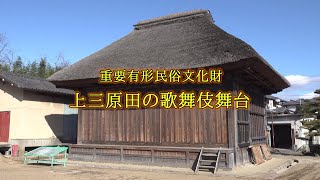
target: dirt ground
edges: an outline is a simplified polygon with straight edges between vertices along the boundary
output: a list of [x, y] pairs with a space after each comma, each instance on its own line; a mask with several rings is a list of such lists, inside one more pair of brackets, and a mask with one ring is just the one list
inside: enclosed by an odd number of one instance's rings
[[[299, 160], [299, 163], [296, 164], [284, 171], [280, 172], [278, 176], [277, 175], [277, 179], [290, 180], [294, 179], [305, 180], [316, 180], [320, 179], [320, 157], [300, 156], [286, 156], [288, 157], [283, 157], [286, 158], [293, 158]], [[282, 157], [284, 156], [280, 156], [280, 157], [284, 158]]]
[[[182, 179], [186, 180], [191, 179], [224, 179], [235, 179], [239, 180], [246, 179], [314, 179], [320, 179], [320, 157], [291, 156], [275, 155], [272, 160], [257, 166], [249, 165], [237, 168], [232, 171], [223, 171], [221, 170], [215, 175], [209, 172], [201, 172], [195, 175], [191, 169], [149, 166], [135, 165], [121, 164], [103, 163], [83, 162], [69, 161], [67, 167], [59, 166], [52, 167], [45, 165], [25, 165], [19, 160], [11, 160], [6, 158], [0, 157], [0, 180], [4, 179], [5, 180], [28, 179], [32, 180], [53, 179], [57, 180], [72, 179], [82, 180], [83, 179], [106, 179], [110, 180], [115, 179], [140, 180], [165, 179]], [[279, 166], [291, 159], [296, 159], [300, 162], [288, 168], [282, 168], [280, 171]]]

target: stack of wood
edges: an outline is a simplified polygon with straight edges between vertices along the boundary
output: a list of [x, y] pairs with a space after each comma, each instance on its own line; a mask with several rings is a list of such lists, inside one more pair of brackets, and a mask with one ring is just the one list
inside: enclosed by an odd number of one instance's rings
[[271, 154], [269, 150], [265, 144], [256, 144], [258, 145], [249, 146], [249, 147], [251, 150], [254, 164], [258, 165], [268, 160], [271, 160], [272, 159]]

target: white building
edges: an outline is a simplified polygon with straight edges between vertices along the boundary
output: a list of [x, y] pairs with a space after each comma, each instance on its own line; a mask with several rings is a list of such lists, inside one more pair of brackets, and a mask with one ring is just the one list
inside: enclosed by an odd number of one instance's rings
[[[302, 127], [302, 121], [307, 120], [313, 120], [313, 118], [304, 119], [302, 114], [297, 114], [297, 108], [304, 102], [301, 100], [293, 101], [295, 100], [285, 101], [273, 96], [266, 96], [266, 104], [268, 131], [269, 140], [269, 144], [273, 147], [278, 148], [284, 148], [298, 150], [308, 150], [309, 139], [306, 135], [309, 131]], [[320, 141], [320, 137], [314, 137], [313, 142], [315, 144], [319, 144]]]
[[19, 145], [20, 150], [22, 153], [25, 147], [32, 147], [53, 145], [57, 145], [63, 142], [75, 142], [77, 133], [77, 110], [70, 109], [67, 105], [73, 103], [73, 91], [57, 88], [51, 83], [44, 79], [23, 75], [19, 75], [7, 72], [0, 72], [0, 147], [10, 147], [10, 145], [15, 144]]

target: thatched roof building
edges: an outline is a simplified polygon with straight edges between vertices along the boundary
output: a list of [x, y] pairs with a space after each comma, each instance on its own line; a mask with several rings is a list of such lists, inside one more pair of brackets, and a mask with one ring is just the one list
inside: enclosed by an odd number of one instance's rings
[[136, 69], [149, 68], [166, 68], [183, 69], [218, 66], [223, 67], [224, 70], [244, 69], [259, 72], [255, 75], [260, 77], [261, 82], [256, 82], [263, 87], [267, 87], [269, 93], [275, 93], [289, 86], [289, 82], [278, 73], [249, 45], [243, 41], [229, 34], [215, 25], [209, 10], [200, 10], [196, 11], [175, 14], [141, 22], [135, 25], [132, 32], [108, 46], [68, 67], [51, 76], [48, 80], [59, 86], [60, 85], [65, 86], [73, 81], [97, 79], [101, 68], [132, 68]]
[[[112, 159], [142, 161], [149, 161], [153, 163], [160, 163], [171, 162], [192, 164], [197, 157], [201, 147], [222, 148], [222, 159], [219, 166], [231, 168], [235, 165], [247, 163], [249, 159], [248, 146], [256, 144], [266, 144], [266, 129], [264, 95], [278, 92], [285, 88], [289, 87], [289, 82], [273, 69], [250, 45], [220, 29], [214, 22], [208, 10], [199, 10], [191, 12], [180, 13], [140, 22], [134, 26], [134, 30], [127, 35], [106, 47], [47, 78], [58, 87], [62, 87], [80, 91], [84, 94], [91, 91], [98, 92], [125, 90], [145, 92], [149, 91], [172, 90], [178, 91], [191, 89], [195, 91], [204, 90], [216, 91], [221, 90], [232, 91], [235, 95], [240, 89], [251, 95], [250, 110], [221, 109], [217, 110], [207, 109], [164, 109], [160, 108], [150, 109], [123, 109], [115, 110], [83, 109], [79, 110], [78, 127], [78, 145], [71, 145], [70, 157], [77, 159]], [[99, 73], [100, 69], [144, 69], [148, 68], [165, 69], [190, 69], [203, 68], [208, 69], [214, 67], [221, 67], [225, 73], [223, 83], [216, 85], [181, 84], [177, 85], [149, 84], [139, 85], [122, 84], [114, 85], [104, 85], [98, 84]]]

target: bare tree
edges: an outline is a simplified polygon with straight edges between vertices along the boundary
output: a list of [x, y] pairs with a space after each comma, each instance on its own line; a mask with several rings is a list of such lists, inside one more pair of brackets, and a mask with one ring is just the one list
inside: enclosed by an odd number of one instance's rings
[[4, 52], [8, 45], [7, 38], [5, 37], [6, 36], [0, 33], [0, 56], [1, 56], [3, 52]]
[[2, 66], [5, 62], [5, 60], [6, 52], [8, 44], [7, 39], [1, 32], [0, 35], [0, 63]]
[[7, 52], [3, 54], [2, 60], [0, 60], [0, 63], [8, 66], [10, 72], [12, 70], [14, 62], [15, 62], [16, 58], [16, 57], [15, 53], [11, 50], [7, 50]]
[[57, 57], [55, 64], [55, 68], [57, 68], [54, 70], [58, 71], [70, 65], [68, 61], [67, 60], [66, 61], [62, 52], [60, 52]]
[[10, 49], [8, 47], [8, 43], [7, 38], [4, 34], [0, 33], [0, 66], [3, 70], [6, 69], [10, 71], [11, 70], [16, 57], [14, 52]]

